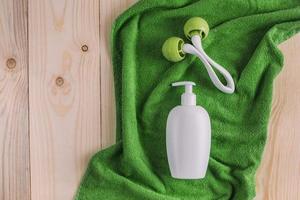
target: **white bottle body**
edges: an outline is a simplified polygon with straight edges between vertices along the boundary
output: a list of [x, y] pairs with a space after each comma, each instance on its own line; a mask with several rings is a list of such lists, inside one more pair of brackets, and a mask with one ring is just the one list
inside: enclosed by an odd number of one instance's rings
[[167, 122], [166, 133], [167, 153], [169, 165], [172, 177], [180, 179], [200, 179], [205, 177], [209, 159], [211, 140], [211, 127], [210, 120], [209, 116], [207, 112], [204, 108], [200, 106], [188, 105], [180, 105], [182, 106], [177, 106], [171, 110], [168, 116]]

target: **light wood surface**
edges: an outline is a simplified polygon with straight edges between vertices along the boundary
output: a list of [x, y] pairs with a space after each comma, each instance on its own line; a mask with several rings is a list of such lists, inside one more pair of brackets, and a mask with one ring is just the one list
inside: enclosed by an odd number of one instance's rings
[[300, 58], [299, 54], [300, 50], [300, 34], [297, 35], [283, 43], [279, 47], [282, 51], [284, 55], [284, 65], [283, 69], [276, 79], [275, 83], [271, 117], [269, 125], [268, 138], [261, 165], [257, 172], [257, 195], [256, 200], [300, 200], [300, 129], [300, 81], [299, 77], [300, 73]]
[[27, 9], [27, 0], [0, 0], [0, 200], [29, 200], [30, 196], [29, 145], [28, 118], [28, 54], [27, 31], [27, 19], [26, 15]]
[[[0, 147], [0, 200], [65, 200], [72, 199], [90, 158], [95, 152], [112, 144], [115, 139], [115, 116], [114, 93], [109, 41], [111, 24], [118, 15], [132, 4], [135, 0], [42, 0], [0, 0]], [[297, 52], [300, 52], [300, 33], [280, 46], [285, 56], [285, 65], [284, 69], [276, 81], [272, 114], [269, 131], [269, 135], [262, 162], [256, 176], [257, 188], [257, 195], [256, 200], [300, 200], [300, 144], [300, 134], [297, 129], [300, 116], [300, 79], [298, 79], [300, 58]]]
[[94, 153], [101, 147], [100, 108], [100, 60], [99, 23], [100, 13], [98, 0], [43, 0], [29, 0], [29, 101], [30, 113], [29, 117], [30, 125], [31, 186], [32, 200], [61, 199], [72, 199], [75, 190], [90, 157]]

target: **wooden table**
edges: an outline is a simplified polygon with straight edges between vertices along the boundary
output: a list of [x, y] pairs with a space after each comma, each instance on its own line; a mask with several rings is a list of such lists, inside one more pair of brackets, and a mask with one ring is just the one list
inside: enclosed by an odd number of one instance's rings
[[[115, 123], [113, 82], [108, 43], [110, 25], [117, 15], [132, 4], [134, 0], [0, 0], [0, 159], [0, 200], [67, 200], [72, 198], [89, 160], [92, 154], [102, 148], [109, 146], [114, 142]], [[269, 132], [269, 138], [265, 149], [264, 158], [257, 174], [257, 199], [264, 200], [295, 200], [300, 199], [300, 133], [299, 129], [300, 107], [300, 65], [300, 35], [297, 36], [280, 46], [286, 58], [284, 70], [276, 81], [273, 109]]]

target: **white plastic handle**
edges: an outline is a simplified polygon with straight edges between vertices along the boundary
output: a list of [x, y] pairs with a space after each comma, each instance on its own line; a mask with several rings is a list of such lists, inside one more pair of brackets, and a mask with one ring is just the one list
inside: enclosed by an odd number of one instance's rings
[[[197, 56], [203, 63], [209, 75], [209, 76], [213, 83], [217, 88], [225, 93], [229, 93], [229, 94], [233, 93], [235, 89], [235, 85], [232, 77], [228, 71], [223, 67], [210, 58], [205, 52], [202, 47], [201, 40], [200, 36], [196, 35], [191, 38], [193, 45], [189, 44], [184, 44], [183, 49], [184, 52], [187, 53]], [[225, 85], [220, 81], [213, 68], [211, 67], [213, 67], [219, 71], [224, 77], [227, 83], [227, 85]]]

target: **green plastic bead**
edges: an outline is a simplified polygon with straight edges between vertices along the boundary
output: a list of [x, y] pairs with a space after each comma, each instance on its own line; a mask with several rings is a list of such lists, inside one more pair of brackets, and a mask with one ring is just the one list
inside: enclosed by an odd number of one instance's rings
[[185, 56], [185, 52], [184, 54], [183, 49], [184, 42], [181, 38], [177, 37], [169, 37], [164, 43], [162, 47], [162, 52], [165, 58], [170, 61], [175, 62], [177, 62], [183, 60]]
[[198, 17], [192, 17], [185, 23], [184, 28], [184, 33], [187, 38], [190, 39], [195, 35], [199, 35], [202, 39], [206, 38], [209, 32], [209, 26], [207, 22], [202, 18]]

